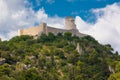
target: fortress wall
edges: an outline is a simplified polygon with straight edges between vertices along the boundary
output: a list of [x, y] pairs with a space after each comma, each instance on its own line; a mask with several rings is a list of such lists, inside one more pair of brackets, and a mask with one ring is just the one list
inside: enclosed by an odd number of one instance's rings
[[18, 30], [18, 36], [21, 36], [23, 33], [23, 29], [19, 29], [21, 30]]
[[47, 34], [50, 32], [54, 33], [56, 35], [58, 33], [65, 33], [67, 30], [55, 28], [47, 26]]
[[76, 29], [68, 30], [55, 28], [48, 26], [47, 27], [45, 23], [41, 24], [41, 25], [37, 27], [27, 28], [29, 29], [25, 29], [21, 30], [23, 29], [19, 30], [18, 29], [18, 33], [19, 37], [21, 35], [28, 35], [33, 36], [37, 38], [39, 36], [40, 36], [41, 33], [49, 34], [47, 33], [51, 32], [56, 35], [57, 33], [61, 33], [70, 32], [74, 35], [81, 37], [86, 36], [86, 35], [81, 33], [77, 30]]
[[54, 33], [56, 36], [57, 33], [61, 33], [70, 32], [74, 35], [81, 37], [86, 36], [86, 35], [81, 33], [77, 30], [75, 29], [69, 30], [59, 29], [47, 26], [47, 33], [45, 34], [48, 34], [50, 32]]
[[26, 35], [35, 36], [39, 36], [39, 34], [42, 34], [40, 33], [45, 32], [45, 27], [47, 26], [43, 23], [39, 26], [30, 28], [21, 30], [18, 31], [19, 36], [22, 35]]
[[38, 34], [40, 34], [38, 33], [43, 31], [43, 28], [41, 27], [34, 27], [32, 28], [24, 29], [23, 32], [22, 36], [23, 35], [29, 35], [34, 36]]
[[78, 33], [77, 31], [76, 36], [83, 37], [88, 35], [84, 34], [83, 34], [79, 32]]
[[87, 35], [80, 33], [77, 29], [73, 29], [71, 30], [67, 30], [67, 32], [71, 32], [72, 34], [73, 35], [77, 35], [75, 36], [83, 37]]
[[41, 35], [41, 33], [49, 34], [48, 33], [50, 32], [56, 35], [57, 33], [61, 33], [70, 32], [74, 35], [81, 37], [86, 36], [86, 35], [79, 32], [76, 27], [74, 19], [71, 17], [66, 17], [65, 23], [66, 29], [62, 29], [54, 28], [49, 26], [48, 27], [46, 23], [41, 23], [41, 25], [39, 26], [26, 29], [24, 29], [18, 30], [18, 34], [19, 36], [22, 35], [27, 35], [34, 36], [36, 38]]

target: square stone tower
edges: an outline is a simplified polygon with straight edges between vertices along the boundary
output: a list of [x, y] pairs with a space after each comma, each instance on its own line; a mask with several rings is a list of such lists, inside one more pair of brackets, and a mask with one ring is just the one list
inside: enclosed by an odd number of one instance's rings
[[67, 30], [70, 30], [75, 29], [76, 30], [75, 20], [71, 17], [66, 17], [65, 22], [65, 26]]

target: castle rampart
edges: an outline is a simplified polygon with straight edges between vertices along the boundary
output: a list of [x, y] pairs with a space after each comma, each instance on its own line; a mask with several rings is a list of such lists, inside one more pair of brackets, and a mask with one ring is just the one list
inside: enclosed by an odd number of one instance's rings
[[63, 33], [67, 31], [63, 29], [54, 28], [49, 26], [47, 26], [47, 28], [48, 32], [47, 30], [48, 33], [51, 32], [55, 34], [59, 33]]
[[46, 24], [44, 23], [43, 22], [40, 26], [34, 27], [29, 28], [25, 29], [18, 30], [18, 35], [24, 35], [37, 36], [37, 35], [42, 33], [42, 32], [46, 33]]
[[61, 33], [70, 32], [74, 35], [81, 37], [86, 36], [86, 35], [81, 33], [78, 31], [74, 22], [74, 19], [71, 17], [67, 17], [65, 21], [66, 27], [66, 29], [62, 29], [54, 28], [49, 26], [48, 27], [46, 23], [42, 23], [42, 24], [36, 27], [30, 27], [32, 28], [18, 30], [18, 34], [19, 36], [22, 35], [28, 35], [36, 37], [40, 36], [42, 33], [49, 34], [47, 33], [52, 32], [54, 34]]

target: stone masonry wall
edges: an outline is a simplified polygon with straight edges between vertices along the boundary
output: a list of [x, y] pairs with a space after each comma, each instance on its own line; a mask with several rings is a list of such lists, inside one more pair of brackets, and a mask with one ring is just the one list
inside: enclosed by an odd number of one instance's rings
[[85, 36], [85, 35], [81, 33], [76, 29], [67, 30], [63, 29], [54, 28], [46, 25], [47, 24], [42, 24], [39, 26], [30, 28], [22, 30], [19, 30], [18, 34], [19, 36], [22, 35], [28, 35], [32, 36], [37, 37], [42, 33], [48, 34], [50, 32], [55, 34], [55, 36], [58, 32], [59, 33], [71, 32], [72, 34], [80, 37]]
[[41, 23], [41, 25], [39, 26], [26, 29], [24, 29], [18, 30], [18, 34], [19, 36], [24, 35], [28, 35], [32, 36], [36, 38], [41, 35], [41, 33], [49, 34], [48, 33], [50, 32], [55, 34], [56, 36], [57, 33], [61, 33], [70, 32], [74, 35], [81, 37], [86, 36], [86, 35], [81, 33], [78, 31], [74, 22], [74, 19], [71, 17], [67, 17], [66, 20], [65, 25], [66, 23], [66, 29], [62, 29], [54, 28], [49, 26], [48, 27], [46, 23]]
[[47, 34], [50, 32], [54, 33], [56, 35], [58, 33], [63, 33], [67, 31], [67, 30], [55, 28], [48, 26], [47, 27]]
[[40, 34], [45, 32], [45, 24], [43, 23], [39, 26], [26, 29], [22, 29], [18, 31], [18, 35], [21, 36], [19, 35], [24, 35], [37, 36]]

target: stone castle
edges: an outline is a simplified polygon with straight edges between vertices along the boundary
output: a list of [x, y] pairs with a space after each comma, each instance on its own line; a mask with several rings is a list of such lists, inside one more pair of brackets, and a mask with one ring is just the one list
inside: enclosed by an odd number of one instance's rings
[[70, 32], [74, 35], [81, 37], [86, 36], [85, 34], [80, 33], [76, 27], [74, 19], [71, 17], [66, 17], [65, 21], [65, 25], [66, 29], [62, 29], [54, 28], [49, 26], [45, 23], [43, 23], [40, 25], [39, 26], [26, 29], [24, 29], [18, 30], [18, 34], [19, 36], [24, 35], [28, 35], [32, 36], [36, 38], [38, 37], [43, 33], [47, 35], [50, 31], [51, 32], [56, 35], [57, 33], [61, 33]]

